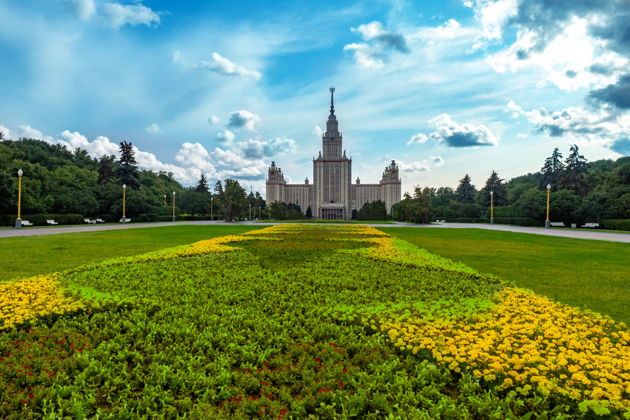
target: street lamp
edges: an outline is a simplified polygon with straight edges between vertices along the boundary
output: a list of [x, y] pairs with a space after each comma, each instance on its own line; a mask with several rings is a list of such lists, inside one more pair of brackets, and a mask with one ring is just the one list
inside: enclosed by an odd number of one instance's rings
[[167, 198], [167, 194], [164, 194], [163, 197], [164, 202], [164, 206], [168, 205], [167, 204], [167, 200], [166, 202]]
[[490, 191], [490, 207], [491, 211], [490, 216], [490, 223], [493, 224], [494, 222], [493, 204], [493, 198], [494, 192], [492, 191]]
[[549, 183], [546, 188], [547, 190], [547, 196], [546, 215], [545, 228], [549, 228], [551, 227], [550, 222], [550, 196], [551, 186]]
[[172, 204], [172, 221], [174, 222], [176, 217], [175, 214], [175, 205], [176, 193], [174, 190], [172, 194], [173, 195]]
[[250, 222], [252, 218], [251, 208], [251, 204], [249, 204], [249, 218]]
[[122, 213], [122, 222], [125, 223], [126, 221], [126, 188], [127, 188], [126, 184], [123, 184], [122, 188], [123, 190], [123, 194]]
[[213, 220], [213, 196], [211, 196], [211, 220]]
[[21, 213], [21, 192], [22, 182], [23, 172], [20, 168], [17, 172], [18, 178], [18, 194], [17, 213], [17, 217], [15, 225], [16, 228], [21, 228], [22, 226]]

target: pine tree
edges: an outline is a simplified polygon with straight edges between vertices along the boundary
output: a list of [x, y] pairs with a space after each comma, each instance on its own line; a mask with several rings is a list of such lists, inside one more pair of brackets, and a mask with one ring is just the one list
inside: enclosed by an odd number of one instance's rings
[[474, 198], [476, 190], [474, 186], [471, 183], [471, 179], [467, 173], [464, 178], [459, 181], [459, 184], [455, 192], [455, 197], [458, 202], [463, 203], [474, 203]]
[[105, 184], [111, 181], [115, 178], [115, 156], [111, 155], [105, 155], [100, 158], [98, 162], [98, 176], [97, 180], [98, 184]]
[[584, 174], [588, 168], [588, 164], [586, 158], [582, 155], [580, 155], [578, 146], [574, 144], [570, 149], [570, 153], [565, 162], [565, 169], [561, 178], [561, 184], [564, 189], [572, 190], [583, 195], [587, 193], [588, 185], [584, 178]]
[[208, 193], [209, 191], [209, 187], [207, 181], [207, 180], [204, 174], [202, 174], [199, 180], [195, 189], [197, 192]]
[[121, 184], [126, 184], [128, 188], [138, 189], [139, 185], [137, 162], [135, 159], [135, 153], [131, 142], [121, 141], [119, 150], [120, 156], [117, 171], [117, 175], [118, 179]]
[[494, 206], [502, 206], [507, 204], [507, 195], [504, 180], [500, 178], [496, 172], [492, 171], [491, 175], [489, 176], [484, 187], [480, 190], [480, 194], [478, 196], [478, 204], [485, 208], [490, 207], [490, 192], [493, 191], [493, 202]]
[[564, 170], [564, 165], [562, 161], [562, 157], [563, 157], [558, 148], [555, 148], [553, 151], [551, 156], [546, 159], [542, 168], [541, 169], [542, 176], [541, 183], [541, 188], [545, 188], [549, 183], [552, 187], [555, 191], [559, 185], [560, 179]]

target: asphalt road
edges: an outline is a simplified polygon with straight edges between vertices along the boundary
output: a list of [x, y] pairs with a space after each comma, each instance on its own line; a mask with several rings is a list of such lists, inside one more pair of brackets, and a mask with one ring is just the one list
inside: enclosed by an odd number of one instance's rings
[[[544, 229], [546, 228], [513, 226], [513, 225], [453, 223], [439, 223], [427, 225], [420, 225], [408, 223], [397, 223], [393, 224], [372, 224], [372, 226], [379, 227], [450, 228], [473, 228], [552, 236], [579, 239], [599, 240], [626, 243], [630, 243], [630, 234], [589, 231], [570, 230], [558, 228]], [[135, 228], [158, 227], [181, 225], [225, 225], [229, 223], [221, 221], [183, 221], [181, 222], [168, 222], [121, 224], [93, 225], [87, 225], [60, 227], [9, 229], [0, 229], [0, 238], [13, 237], [47, 235], [65, 233], [74, 233]], [[263, 226], [277, 223], [238, 222], [228, 224], [239, 225]]]

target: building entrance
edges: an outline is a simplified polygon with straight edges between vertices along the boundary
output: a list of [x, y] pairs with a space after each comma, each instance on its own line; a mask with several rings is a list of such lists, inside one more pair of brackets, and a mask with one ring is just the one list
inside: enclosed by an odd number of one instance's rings
[[342, 208], [338, 208], [340, 209], [334, 208], [336, 209], [321, 209], [321, 217], [319, 218], [326, 220], [341, 220], [345, 219], [344, 214], [344, 209]]

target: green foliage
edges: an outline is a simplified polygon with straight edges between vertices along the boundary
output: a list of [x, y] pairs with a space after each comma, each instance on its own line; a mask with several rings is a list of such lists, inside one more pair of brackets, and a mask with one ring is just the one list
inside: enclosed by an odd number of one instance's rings
[[562, 159], [562, 155], [557, 146], [553, 151], [551, 156], [546, 159], [541, 170], [542, 177], [540, 181], [540, 188], [545, 189], [547, 185], [551, 185], [552, 189], [557, 189], [560, 183], [561, 178], [565, 168]]
[[422, 190], [416, 185], [413, 196], [406, 193], [401, 201], [393, 206], [391, 211], [393, 220], [412, 222], [413, 223], [429, 223], [431, 219], [432, 213], [430, 198], [430, 190], [426, 189]]
[[365, 203], [362, 207], [357, 213], [356, 218], [358, 220], [387, 220], [387, 211], [385, 203], [381, 199], [373, 202]]
[[269, 217], [273, 220], [296, 220], [305, 218], [307, 216], [303, 214], [299, 205], [295, 204], [291, 204], [281, 203], [276, 201], [270, 204], [268, 211], [269, 211]]
[[122, 141], [120, 144], [119, 153], [120, 155], [116, 173], [119, 184], [124, 184], [131, 189], [135, 189], [139, 186], [137, 162], [135, 159], [135, 152], [131, 142]]
[[473, 184], [472, 186], [471, 179], [467, 173], [465, 177], [460, 180], [457, 188], [455, 192], [455, 198], [457, 202], [462, 203], [473, 203], [476, 191], [476, 189]]
[[630, 219], [603, 219], [600, 223], [600, 227], [606, 229], [621, 230], [630, 231]]

